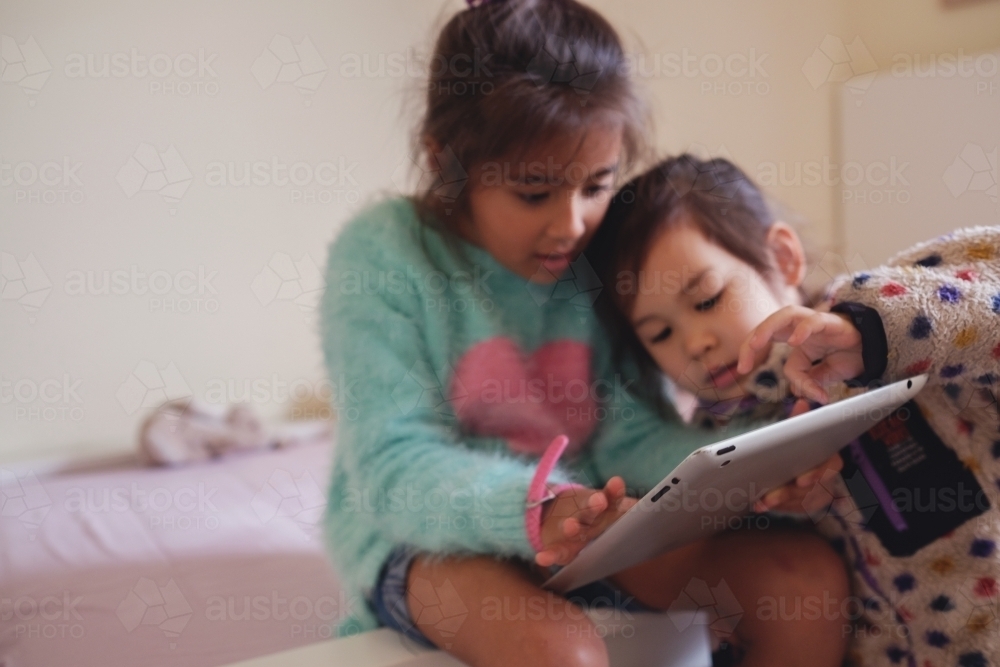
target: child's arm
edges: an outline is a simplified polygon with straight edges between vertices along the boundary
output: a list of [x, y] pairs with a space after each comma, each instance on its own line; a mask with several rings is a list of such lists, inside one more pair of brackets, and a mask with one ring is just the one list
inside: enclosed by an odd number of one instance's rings
[[[342, 512], [358, 512], [357, 521], [373, 523], [392, 541], [426, 551], [490, 553], [531, 557], [535, 554], [527, 534], [525, 517], [528, 492], [535, 470], [535, 463], [508, 455], [500, 440], [492, 453], [465, 448], [446, 393], [450, 378], [431, 366], [423, 328], [420, 296], [399, 289], [373, 295], [345, 289], [351, 278], [385, 275], [395, 262], [381, 257], [380, 249], [364, 245], [366, 238], [339, 239], [331, 250], [323, 312], [323, 344], [331, 381], [344, 394], [334, 397], [339, 415], [335, 489], [344, 491], [328, 501]], [[548, 480], [557, 483], [569, 481], [557, 468]]]
[[929, 374], [928, 385], [940, 387], [955, 401], [967, 399], [969, 391], [993, 387], [1000, 378], [1000, 227], [982, 227], [957, 231], [947, 236], [920, 244], [894, 257], [887, 266], [838, 280], [832, 292], [833, 308], [846, 314], [859, 324], [866, 350], [879, 344], [878, 325], [882, 326], [886, 349], [883, 368], [876, 367], [879, 359], [865, 359], [865, 374], [891, 381], [922, 373]]
[[636, 395], [633, 389], [635, 376], [616, 368], [606, 352], [595, 360], [595, 370], [613, 389], [599, 405], [599, 429], [589, 445], [596, 485], [615, 476], [623, 476], [632, 495], [642, 495], [657, 485], [690, 453], [700, 447], [760, 426], [759, 423], [733, 425], [724, 432], [685, 425], [673, 409], [668, 415], [660, 415], [650, 403]]
[[785, 368], [795, 393], [825, 402], [820, 384], [848, 380], [863, 384], [876, 380], [893, 381], [922, 373], [929, 374], [928, 386], [942, 388], [951, 399], [959, 402], [971, 390], [988, 389], [1000, 381], [1000, 227], [967, 229], [917, 246], [897, 256], [886, 266], [835, 281], [831, 294], [831, 313], [799, 307], [785, 308], [765, 320], [743, 346], [740, 357], [740, 369], [749, 364], [753, 353], [772, 339], [787, 341], [794, 349]]
[[[958, 410], [971, 406], [974, 392], [993, 392], [1000, 373], [1000, 227], [963, 230], [915, 247], [896, 256], [887, 266], [836, 281], [831, 294], [832, 313], [793, 306], [780, 310], [762, 322], [741, 348], [739, 371], [752, 366], [753, 352], [774, 340], [786, 341], [794, 348], [784, 368], [793, 392], [825, 403], [828, 395], [821, 385], [847, 380], [863, 385], [879, 379], [893, 381], [920, 373], [928, 373], [928, 391], [941, 390]], [[985, 403], [996, 402], [991, 393]]]

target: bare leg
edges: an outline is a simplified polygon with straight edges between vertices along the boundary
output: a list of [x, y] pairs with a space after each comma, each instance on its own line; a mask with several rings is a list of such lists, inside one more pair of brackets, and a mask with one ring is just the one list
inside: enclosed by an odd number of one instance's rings
[[[609, 667], [606, 646], [583, 611], [560, 596], [541, 589], [537, 580], [524, 566], [487, 557], [441, 559], [417, 557], [409, 572], [407, 594], [409, 608], [417, 626], [428, 639], [472, 667], [554, 667]], [[457, 628], [444, 628], [432, 614], [421, 614], [420, 590], [429, 587], [436, 589], [453, 587], [468, 613]]]
[[[787, 666], [835, 667], [841, 664], [846, 649], [847, 635], [841, 609], [849, 591], [848, 577], [842, 560], [821, 537], [804, 530], [773, 529], [765, 532], [743, 531], [724, 533], [672, 552], [620, 573], [613, 578], [616, 584], [648, 606], [665, 610], [680, 597], [693, 578], [703, 579], [712, 589], [724, 581], [738, 602], [742, 612], [729, 639], [745, 653], [741, 664], [747, 667], [782, 665]], [[719, 609], [723, 616], [729, 615], [725, 609]]]

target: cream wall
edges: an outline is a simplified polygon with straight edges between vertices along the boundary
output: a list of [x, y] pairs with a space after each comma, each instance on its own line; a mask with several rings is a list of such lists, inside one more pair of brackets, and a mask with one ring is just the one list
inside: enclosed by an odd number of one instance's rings
[[[0, 85], [0, 163], [11, 165], [0, 180], [0, 252], [4, 263], [0, 297], [0, 462], [124, 451], [133, 447], [135, 432], [149, 405], [174, 394], [221, 402], [246, 397], [264, 416], [281, 416], [293, 409], [288, 389], [326, 394], [313, 311], [327, 242], [350, 214], [375, 197], [398, 191], [398, 168], [407, 164], [412, 101], [419, 95], [420, 79], [376, 64], [426, 52], [434, 29], [460, 2], [381, 0], [373, 2], [181, 2], [165, 5], [109, 0], [8, 0], [0, 6], [6, 72]], [[878, 66], [891, 65], [893, 53], [994, 47], [1000, 40], [1000, 2], [944, 12], [934, 0], [855, 2], [851, 0], [734, 0], [611, 2], [594, 3], [623, 32], [655, 111], [660, 150], [725, 151], [757, 177], [837, 158], [837, 84], [822, 72], [821, 44], [849, 44], [859, 35]], [[767, 185], [769, 192], [808, 223], [820, 246], [839, 243], [836, 183]], [[231, 162], [238, 177], [245, 162], [321, 168], [325, 176], [302, 185], [241, 185], [228, 181]], [[159, 78], [126, 65], [123, 76], [98, 77], [78, 68], [88, 58], [133, 53], [180, 65]], [[158, 275], [163, 295], [131, 282], [133, 274]], [[120, 293], [97, 290], [104, 272], [118, 272]], [[300, 68], [277, 81], [279, 57]], [[353, 77], [351, 65], [368, 59], [369, 70]], [[164, 170], [164, 181], [145, 180], [149, 170]], [[45, 167], [49, 184], [30, 174]]]
[[[424, 44], [441, 9], [440, 2], [218, 2], [136, 3], [125, 0], [12, 0], [0, 4], [0, 26], [7, 69], [0, 85], [0, 162], [8, 166], [0, 177], [0, 251], [4, 266], [0, 303], [0, 460], [11, 461], [129, 450], [148, 407], [170, 396], [192, 396], [221, 404], [246, 397], [261, 414], [279, 417], [293, 408], [290, 389], [301, 396], [326, 393], [314, 311], [326, 246], [340, 223], [378, 193], [394, 189], [390, 176], [406, 155], [407, 132], [400, 120], [400, 92], [418, 81], [373, 70], [359, 78], [340, 75], [345, 58], [377, 59]], [[270, 183], [243, 185], [229, 181], [229, 164], [239, 180], [246, 162], [262, 165]], [[144, 182], [141, 163], [168, 176]], [[282, 58], [299, 67], [278, 80]], [[299, 163], [298, 185], [280, 182]], [[322, 176], [309, 178], [305, 169], [319, 169]], [[113, 61], [102, 77], [105, 54]], [[104, 293], [105, 273], [114, 281]]]
[[987, 51], [1000, 45], [1000, 3], [988, 0], [972, 1], [959, 8], [946, 8], [940, 0], [880, 0], [876, 2], [861, 0], [844, 0], [843, 5], [846, 19], [851, 29], [862, 37], [880, 67], [891, 67], [897, 54], [932, 54], [955, 53], [961, 48], [967, 53]]
[[[700, 2], [596, 3], [623, 31], [631, 50], [645, 55], [647, 64], [657, 54], [677, 54], [698, 59], [677, 77], [662, 69], [658, 76], [640, 76], [652, 94], [661, 149], [670, 153], [694, 148], [698, 151], [725, 152], [753, 176], [769, 173], [783, 164], [821, 160], [834, 154], [830, 130], [836, 87], [824, 81], [814, 87], [801, 70], [804, 64], [827, 35], [848, 38], [842, 5], [831, 0], [760, 0], [753, 2], [707, 0]], [[813, 234], [820, 245], [830, 241], [833, 222], [833, 187], [821, 186], [767, 187], [776, 200], [810, 222]], [[758, 66], [742, 71], [743, 60], [757, 59]], [[724, 72], [715, 74], [721, 60]]]
[[[908, 245], [964, 225], [1000, 224], [1000, 210], [983, 191], [962, 192], [962, 184], [954, 181], [954, 162], [968, 151], [985, 158], [1000, 140], [1000, 75], [1000, 2], [972, 2], [961, 8], [949, 9], [936, 0], [864, 2], [847, 0], [845, 9], [848, 21], [880, 67], [879, 77], [865, 93], [862, 106], [842, 99], [841, 118], [832, 129], [844, 162], [863, 164], [891, 160], [906, 166], [905, 182], [885, 185], [882, 198], [860, 198], [845, 190], [839, 200], [837, 240], [845, 255], [862, 265], [875, 265]], [[994, 162], [992, 179], [998, 179]]]

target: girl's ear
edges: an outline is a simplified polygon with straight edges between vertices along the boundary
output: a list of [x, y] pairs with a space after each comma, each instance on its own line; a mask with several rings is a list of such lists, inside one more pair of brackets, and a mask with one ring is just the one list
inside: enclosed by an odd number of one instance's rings
[[427, 156], [436, 156], [443, 151], [439, 143], [434, 138], [429, 135], [423, 135], [422, 144]]
[[772, 253], [777, 271], [782, 277], [786, 286], [796, 288], [800, 286], [804, 280], [806, 271], [806, 260], [804, 248], [798, 235], [792, 227], [783, 221], [776, 221], [770, 227], [767, 237], [767, 244]]

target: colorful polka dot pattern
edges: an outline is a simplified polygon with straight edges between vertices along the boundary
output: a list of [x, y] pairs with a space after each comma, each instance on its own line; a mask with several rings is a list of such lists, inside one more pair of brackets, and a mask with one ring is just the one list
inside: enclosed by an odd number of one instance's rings
[[943, 285], [938, 290], [938, 295], [941, 301], [948, 303], [958, 303], [962, 296], [960, 291], [955, 286], [949, 285]]
[[[858, 638], [850, 651], [861, 665], [904, 665], [918, 667], [1000, 667], [1000, 504], [1000, 415], [996, 400], [1000, 376], [1000, 227], [958, 231], [899, 255], [892, 265], [857, 273], [830, 290], [836, 303], [854, 301], [879, 311], [889, 344], [887, 378], [930, 373], [929, 385], [916, 402], [947, 447], [953, 448], [987, 493], [991, 505], [986, 514], [969, 521], [909, 557], [893, 557], [871, 532], [849, 523], [829, 530], [850, 562], [856, 563], [855, 583], [861, 600], [877, 599], [896, 616], [887, 618], [886, 613], [868, 613], [866, 620], [884, 629], [883, 638]], [[852, 512], [861, 509], [853, 502]]]

